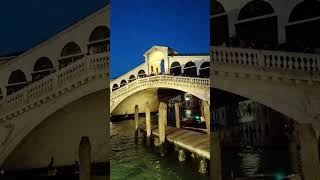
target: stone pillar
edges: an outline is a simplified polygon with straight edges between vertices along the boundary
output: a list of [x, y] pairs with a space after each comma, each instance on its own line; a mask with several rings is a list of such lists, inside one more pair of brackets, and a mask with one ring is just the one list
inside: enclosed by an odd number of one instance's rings
[[202, 104], [204, 116], [206, 124], [207, 129], [207, 133], [210, 134], [210, 107], [208, 103], [208, 101], [202, 101]]
[[158, 120], [159, 132], [159, 144], [162, 145], [165, 141], [165, 132], [167, 117], [167, 104], [163, 102], [160, 102], [159, 109], [158, 115], [159, 114]]
[[301, 174], [304, 180], [320, 180], [319, 172], [320, 172], [319, 156], [318, 145], [318, 141], [316, 133], [311, 124], [300, 124], [296, 126], [296, 127], [299, 140], [299, 144], [300, 150], [299, 154], [301, 161]]
[[180, 108], [179, 104], [180, 106], [179, 102], [175, 102], [175, 114], [176, 124], [176, 128], [180, 128]]
[[213, 131], [211, 134], [211, 140], [210, 165], [210, 176], [212, 180], [222, 180], [222, 168], [221, 151], [219, 135], [218, 131]]
[[79, 179], [82, 180], [90, 180], [91, 161], [91, 145], [88, 137], [84, 136], [86, 137], [82, 137], [81, 140], [79, 147], [79, 174], [80, 172]]
[[148, 102], [146, 102], [145, 107], [146, 122], [146, 126], [147, 138], [150, 138], [151, 134], [151, 120], [150, 107]]
[[137, 133], [139, 126], [139, 108], [137, 104], [135, 107], [135, 130]]

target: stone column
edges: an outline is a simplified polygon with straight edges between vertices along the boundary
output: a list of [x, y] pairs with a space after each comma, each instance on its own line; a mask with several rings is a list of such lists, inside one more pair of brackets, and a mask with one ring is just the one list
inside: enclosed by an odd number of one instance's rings
[[299, 154], [301, 161], [301, 174], [304, 180], [320, 180], [319, 172], [320, 172], [319, 156], [318, 145], [318, 141], [316, 133], [312, 126], [312, 124], [300, 124], [296, 126], [296, 127], [299, 140], [299, 144], [300, 150]]
[[210, 165], [210, 176], [212, 180], [222, 180], [222, 165], [221, 154], [220, 139], [218, 131], [213, 131], [211, 135], [211, 140]]
[[150, 107], [148, 102], [146, 102], [145, 107], [146, 122], [146, 126], [147, 138], [150, 138], [151, 134], [151, 120]]
[[208, 103], [208, 101], [202, 101], [203, 111], [206, 124], [207, 130], [207, 134], [210, 134], [210, 107]]
[[159, 113], [158, 111], [159, 117], [158, 121], [159, 131], [159, 143], [160, 145], [164, 143], [165, 141], [165, 132], [167, 117], [167, 104], [163, 102], [160, 102], [159, 109]]
[[79, 169], [80, 177], [79, 175], [80, 180], [90, 180], [91, 161], [91, 145], [88, 137], [84, 136], [86, 137], [82, 137], [81, 140], [79, 147]]
[[179, 102], [175, 102], [175, 114], [176, 124], [176, 128], [180, 128], [180, 108], [179, 104], [180, 106]]

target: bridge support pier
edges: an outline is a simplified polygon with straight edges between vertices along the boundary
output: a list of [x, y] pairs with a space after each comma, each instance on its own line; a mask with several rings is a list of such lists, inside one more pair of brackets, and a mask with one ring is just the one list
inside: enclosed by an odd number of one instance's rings
[[135, 132], [136, 138], [138, 135], [139, 121], [139, 108], [137, 104], [135, 107]]
[[221, 150], [219, 132], [217, 131], [213, 131], [211, 134], [211, 140], [210, 165], [210, 175], [212, 180], [222, 180], [222, 169]]
[[80, 174], [79, 179], [82, 180], [90, 180], [91, 161], [91, 145], [89, 139], [89, 137], [82, 137], [80, 142], [79, 149], [79, 172]]
[[165, 131], [166, 127], [167, 115], [167, 104], [163, 102], [160, 102], [159, 109], [158, 115], [159, 114], [158, 118], [159, 136], [159, 140], [160, 150], [161, 156], [164, 156], [166, 153], [165, 143], [166, 137]]
[[177, 102], [175, 102], [175, 114], [176, 124], [176, 128], [180, 128], [180, 104]]
[[210, 134], [210, 107], [208, 101], [202, 101], [202, 109], [206, 124], [207, 132], [207, 134]]
[[299, 171], [302, 176], [304, 180], [320, 180], [319, 172], [320, 172], [319, 154], [318, 147], [318, 141], [316, 133], [313, 128], [311, 124], [297, 124], [295, 130], [296, 128], [296, 134], [298, 142], [298, 147], [297, 151], [298, 151], [297, 155], [293, 161], [291, 162], [297, 162], [301, 164]]

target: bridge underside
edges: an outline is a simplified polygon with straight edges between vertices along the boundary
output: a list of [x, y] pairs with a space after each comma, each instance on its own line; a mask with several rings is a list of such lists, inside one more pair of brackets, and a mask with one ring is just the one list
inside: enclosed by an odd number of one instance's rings
[[214, 88], [218, 89], [239, 95], [246, 98], [251, 99], [267, 106], [291, 118], [300, 123], [311, 123], [315, 124], [313, 116], [316, 106], [311, 102], [313, 97], [317, 97], [319, 89], [314, 86], [310, 86], [306, 83], [296, 84], [290, 81], [276, 80], [254, 76], [252, 77], [241, 77], [242, 73], [237, 73], [237, 76], [231, 73], [227, 75], [223, 72], [216, 71], [214, 76], [212, 80], [214, 83]]
[[109, 143], [108, 132], [109, 124], [107, 121], [107, 108], [110, 108], [106, 103], [107, 95], [106, 90], [101, 90], [91, 94], [69, 104], [63, 108], [57, 111], [43, 121], [26, 136], [15, 149], [6, 159], [2, 167], [5, 169], [16, 170], [22, 170], [36, 168], [47, 167], [52, 156], [54, 158], [54, 162], [53, 166], [73, 165], [78, 159], [78, 146], [82, 136], [89, 136], [92, 147], [92, 160], [95, 162], [105, 162], [109, 161], [109, 147], [105, 145]]
[[136, 104], [137, 105], [139, 106], [139, 113], [144, 113], [145, 103], [148, 102], [149, 102], [151, 112], [157, 112], [158, 110], [159, 105], [158, 94], [158, 89], [145, 89], [147, 90], [140, 91], [130, 96], [121, 102], [111, 113], [111, 114], [115, 116], [120, 115], [130, 114], [134, 114], [134, 110]]

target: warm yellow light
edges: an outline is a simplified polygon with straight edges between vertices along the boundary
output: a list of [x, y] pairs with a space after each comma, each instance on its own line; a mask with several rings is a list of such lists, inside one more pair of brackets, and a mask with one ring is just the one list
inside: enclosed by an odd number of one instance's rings
[[150, 53], [148, 57], [149, 59], [149, 61], [159, 61], [163, 59], [164, 59], [164, 54], [162, 52], [158, 51], [153, 51], [155, 52]]

